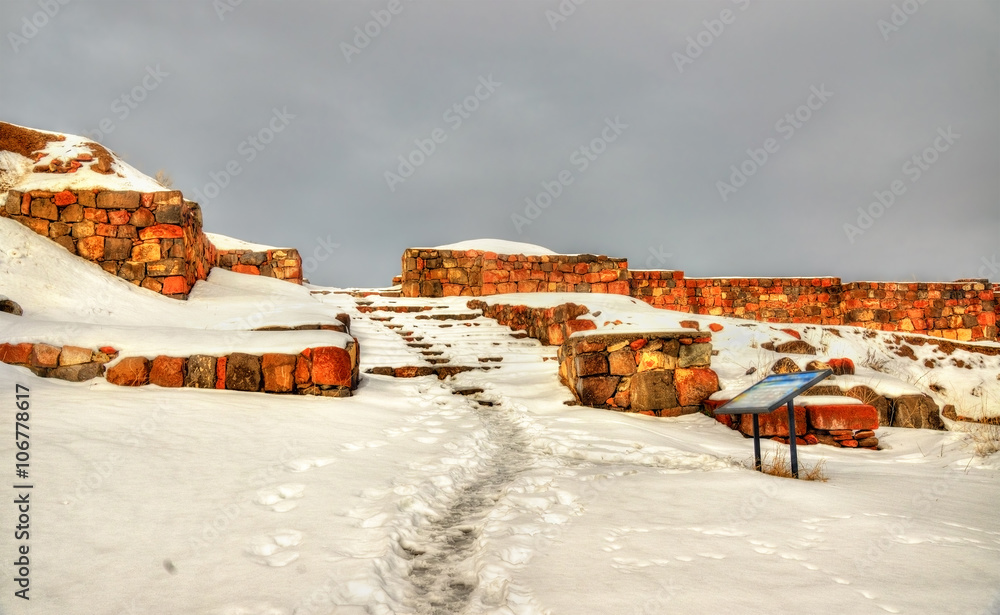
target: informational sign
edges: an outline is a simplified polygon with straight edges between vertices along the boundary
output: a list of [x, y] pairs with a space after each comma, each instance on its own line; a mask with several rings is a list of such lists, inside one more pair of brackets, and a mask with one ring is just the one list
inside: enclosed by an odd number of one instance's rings
[[832, 374], [832, 370], [823, 370], [783, 374], [777, 374], [769, 376], [747, 389], [719, 408], [715, 410], [715, 414], [757, 414], [770, 412], [785, 404], [796, 396]]
[[832, 374], [832, 369], [771, 375], [750, 387], [716, 410], [715, 414], [751, 414], [753, 430], [755, 469], [763, 472], [761, 459], [759, 425], [758, 415], [771, 412], [782, 406], [787, 404], [791, 469], [793, 477], [798, 478], [798, 470], [794, 405], [795, 396], [807, 390]]

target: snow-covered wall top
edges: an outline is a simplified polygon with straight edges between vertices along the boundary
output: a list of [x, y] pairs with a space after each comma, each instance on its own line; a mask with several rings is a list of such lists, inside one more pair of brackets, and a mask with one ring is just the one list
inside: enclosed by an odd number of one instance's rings
[[65, 190], [99, 189], [121, 191], [156, 192], [169, 190], [156, 181], [123, 161], [115, 154], [101, 145], [80, 136], [42, 131], [0, 122], [0, 192], [15, 190], [22, 192], [37, 191], [59, 192]]

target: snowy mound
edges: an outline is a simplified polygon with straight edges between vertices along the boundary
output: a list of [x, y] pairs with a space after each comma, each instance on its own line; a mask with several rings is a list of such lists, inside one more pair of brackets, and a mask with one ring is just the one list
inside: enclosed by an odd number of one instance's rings
[[248, 242], [221, 234], [204, 232], [206, 236], [216, 248], [223, 250], [247, 250], [259, 252], [278, 249], [277, 247]]
[[97, 143], [80, 136], [42, 131], [0, 122], [0, 195], [10, 190], [25, 192], [34, 190], [56, 192], [68, 189], [75, 190], [101, 188], [109, 190], [155, 192], [168, 190], [154, 180], [123, 161], [117, 155]]
[[531, 244], [498, 239], [483, 238], [470, 240], [434, 247], [433, 249], [444, 250], [477, 250], [494, 252], [500, 254], [545, 255], [553, 255], [557, 253], [541, 246]]

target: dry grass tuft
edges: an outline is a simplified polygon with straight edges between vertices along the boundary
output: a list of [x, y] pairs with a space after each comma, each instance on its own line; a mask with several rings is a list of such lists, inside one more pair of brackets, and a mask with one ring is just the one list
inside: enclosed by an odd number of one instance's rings
[[[788, 453], [785, 449], [776, 449], [762, 453], [762, 469], [764, 474], [785, 478], [793, 478]], [[829, 480], [825, 473], [826, 459], [822, 459], [811, 467], [799, 462], [799, 480], [825, 482]], [[753, 458], [746, 465], [753, 470]]]
[[992, 417], [982, 421], [976, 425], [969, 424], [969, 431], [977, 456], [984, 457], [1000, 452], [1000, 417]]

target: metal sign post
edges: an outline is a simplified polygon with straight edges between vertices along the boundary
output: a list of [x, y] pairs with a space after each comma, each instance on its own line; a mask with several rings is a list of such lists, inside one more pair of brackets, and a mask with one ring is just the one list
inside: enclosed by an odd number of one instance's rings
[[769, 376], [750, 387], [716, 410], [715, 414], [752, 414], [754, 444], [755, 470], [762, 471], [762, 463], [760, 449], [760, 432], [758, 415], [772, 412], [787, 404], [789, 432], [790, 458], [792, 474], [795, 478], [799, 477], [798, 467], [794, 402], [794, 397], [833, 374], [832, 370], [827, 370], [780, 374]]

